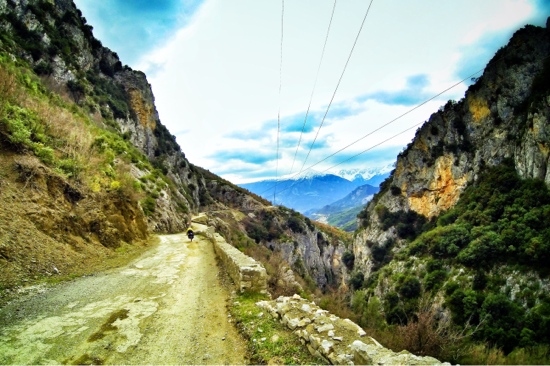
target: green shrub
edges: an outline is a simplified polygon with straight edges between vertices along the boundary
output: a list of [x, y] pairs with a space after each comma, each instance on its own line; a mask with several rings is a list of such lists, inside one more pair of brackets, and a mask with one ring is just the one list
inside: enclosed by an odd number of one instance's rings
[[416, 298], [420, 296], [422, 287], [420, 281], [415, 277], [407, 277], [403, 283], [398, 287], [399, 294], [408, 299]]
[[287, 221], [287, 225], [290, 230], [295, 233], [302, 233], [304, 232], [304, 228], [301, 221], [298, 217], [294, 216], [291, 216]]
[[[501, 347], [505, 353], [511, 352], [519, 343], [522, 329], [521, 326], [524, 316], [524, 310], [517, 304], [511, 301], [503, 294], [489, 294], [482, 305], [481, 316], [486, 318], [486, 322], [481, 325], [481, 336], [492, 344]], [[532, 331], [524, 331], [524, 335], [528, 334]]]
[[353, 273], [352, 274], [349, 281], [352, 288], [356, 290], [361, 288], [362, 284], [363, 286], [364, 279], [364, 275], [362, 272], [358, 271], [357, 271]]
[[55, 156], [54, 151], [52, 148], [41, 143], [34, 143], [33, 146], [33, 150], [36, 156], [44, 163], [50, 165], [54, 164], [55, 160]]
[[155, 212], [156, 206], [156, 201], [153, 197], [147, 196], [146, 198], [141, 201], [141, 206], [146, 216], [150, 216]]
[[446, 271], [442, 269], [438, 269], [438, 270], [433, 271], [426, 274], [424, 278], [424, 285], [426, 290], [438, 290], [443, 282], [447, 277], [447, 271]]
[[345, 251], [342, 256], [342, 260], [347, 268], [349, 270], [353, 269], [354, 265], [355, 257], [353, 253], [354, 252], [346, 251]]

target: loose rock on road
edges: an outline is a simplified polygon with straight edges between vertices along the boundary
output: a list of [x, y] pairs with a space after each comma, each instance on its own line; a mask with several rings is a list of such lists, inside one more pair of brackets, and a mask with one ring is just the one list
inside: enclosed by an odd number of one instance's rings
[[41, 291], [25, 301], [15, 301], [0, 309], [0, 364], [41, 364], [50, 363], [97, 364], [245, 364], [246, 345], [232, 324], [226, 308], [230, 291], [221, 285], [219, 271], [211, 243], [199, 236], [191, 242], [183, 234], [160, 236], [160, 244], [126, 267], [93, 276], [85, 277]]

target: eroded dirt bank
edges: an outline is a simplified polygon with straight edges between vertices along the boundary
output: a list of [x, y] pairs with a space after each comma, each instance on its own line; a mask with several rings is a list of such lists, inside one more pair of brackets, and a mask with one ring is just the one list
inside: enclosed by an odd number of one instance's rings
[[245, 344], [231, 322], [226, 309], [229, 293], [227, 288], [221, 285], [219, 272], [211, 243], [198, 236], [192, 243], [183, 234], [160, 237], [160, 244], [127, 266], [98, 275], [81, 278], [49, 289], [39, 290], [37, 294], [27, 299], [14, 301], [0, 309], [0, 364], [41, 364], [48, 363], [101, 364], [245, 364]]

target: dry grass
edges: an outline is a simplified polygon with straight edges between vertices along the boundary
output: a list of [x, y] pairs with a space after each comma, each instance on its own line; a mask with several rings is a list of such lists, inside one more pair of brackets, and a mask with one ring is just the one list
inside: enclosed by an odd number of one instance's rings
[[469, 347], [467, 353], [460, 359], [460, 363], [465, 364], [507, 365], [528, 365], [532, 364], [541, 365], [546, 365], [550, 364], [550, 347], [543, 345], [527, 348], [516, 349], [512, 353], [505, 355], [500, 349], [483, 344], [476, 344]]
[[[33, 112], [46, 138], [40, 141], [54, 152], [53, 162], [43, 163], [26, 148], [14, 153], [11, 145], [4, 145], [0, 138], [0, 296], [10, 288], [42, 281], [55, 281], [100, 270], [124, 261], [146, 249], [146, 220], [140, 216], [138, 201], [142, 196], [134, 188], [134, 179], [131, 175], [129, 164], [122, 158], [117, 159], [117, 164], [111, 164], [113, 157], [92, 148], [98, 129], [97, 125], [78, 110], [70, 99], [64, 97], [64, 88], [47, 78], [41, 80], [49, 90], [58, 94], [60, 98], [42, 93], [39, 80], [5, 61], [0, 66], [0, 121], [6, 102]], [[33, 85], [31, 90], [19, 83], [20, 78]], [[0, 133], [5, 134], [4, 125], [0, 123]]]
[[313, 221], [314, 225], [316, 226], [322, 231], [329, 234], [331, 237], [336, 238], [343, 241], [345, 243], [350, 243], [352, 239], [352, 234], [336, 228], [332, 226], [315, 221]]
[[313, 356], [306, 347], [302, 345], [298, 336], [283, 325], [269, 314], [265, 314], [256, 304], [256, 302], [267, 299], [259, 295], [244, 294], [236, 298], [237, 299], [229, 309], [236, 324], [240, 332], [248, 342], [248, 350], [253, 364], [284, 364], [299, 365], [326, 364], [323, 360]]
[[[33, 157], [17, 155], [0, 150], [0, 229], [0, 290], [42, 281], [55, 281], [89, 273], [114, 266], [129, 260], [147, 248], [148, 241], [133, 240], [131, 245], [123, 243], [115, 250], [107, 248], [95, 238], [88, 233], [89, 227], [88, 220], [100, 220], [105, 215], [94, 216], [99, 206], [107, 207], [110, 199], [108, 195], [97, 196], [82, 199], [77, 206], [70, 206], [63, 193], [67, 183]], [[117, 217], [114, 208], [110, 217]]]
[[3, 118], [4, 109], [7, 102], [11, 102], [17, 99], [20, 94], [19, 89], [18, 91], [16, 80], [13, 72], [8, 69], [4, 66], [0, 64], [0, 119]]

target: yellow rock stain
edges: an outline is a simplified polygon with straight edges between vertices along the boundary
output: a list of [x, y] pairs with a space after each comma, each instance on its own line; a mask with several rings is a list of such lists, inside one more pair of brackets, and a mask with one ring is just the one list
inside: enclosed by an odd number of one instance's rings
[[147, 128], [147, 127], [154, 130], [156, 126], [155, 118], [154, 120], [153, 115], [153, 108], [152, 104], [146, 103], [144, 100], [140, 91], [136, 89], [131, 89], [133, 90], [129, 90], [130, 101], [131, 107], [135, 112], [141, 125]]
[[479, 123], [483, 119], [490, 115], [490, 111], [488, 107], [487, 101], [485, 99], [471, 96], [470, 95], [467, 99], [469, 110], [473, 117], [473, 122]]
[[451, 207], [457, 202], [461, 192], [466, 185], [468, 180], [468, 174], [461, 177], [454, 177], [451, 169], [453, 164], [453, 157], [448, 154], [437, 159], [432, 178], [428, 185], [427, 190], [408, 197], [409, 206], [414, 211], [430, 218]]

